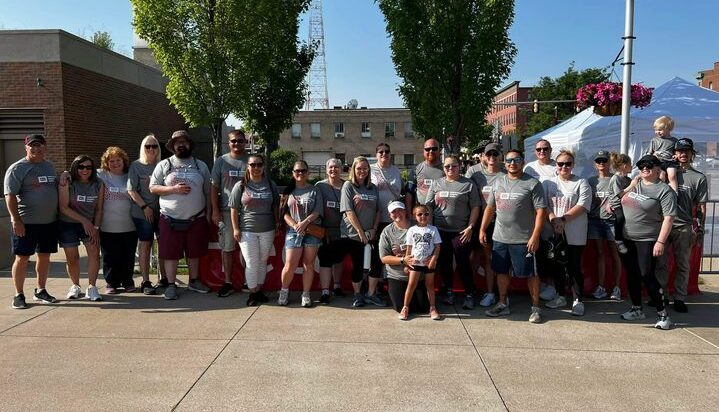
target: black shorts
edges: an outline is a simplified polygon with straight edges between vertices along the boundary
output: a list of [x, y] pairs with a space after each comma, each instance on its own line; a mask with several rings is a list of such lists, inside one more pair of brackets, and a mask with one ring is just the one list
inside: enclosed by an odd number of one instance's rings
[[349, 251], [342, 251], [342, 243], [339, 238], [329, 242], [325, 239], [319, 248], [318, 253], [318, 258], [320, 263], [320, 267], [326, 268], [331, 267], [335, 264], [343, 262], [345, 256]]
[[25, 224], [25, 236], [21, 237], [17, 236], [13, 233], [11, 234], [12, 244], [12, 253], [19, 256], [31, 256], [37, 253], [56, 253], [58, 249], [58, 226], [56, 222], [45, 224]]
[[661, 169], [661, 170], [665, 171], [670, 168], [679, 168], [679, 163], [675, 160], [662, 160], [660, 165]]
[[435, 272], [435, 269], [430, 269], [430, 268], [426, 266], [421, 266], [417, 265], [415, 266], [409, 266], [410, 270], [413, 271], [421, 273], [430, 273], [430, 274]]

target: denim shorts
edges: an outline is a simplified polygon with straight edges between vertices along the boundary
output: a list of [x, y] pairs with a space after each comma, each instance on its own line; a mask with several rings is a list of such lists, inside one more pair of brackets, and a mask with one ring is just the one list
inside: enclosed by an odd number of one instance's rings
[[306, 234], [303, 236], [298, 235], [296, 231], [292, 228], [288, 228], [285, 238], [285, 248], [290, 249], [308, 247], [318, 248], [322, 244], [322, 240], [316, 237]]
[[137, 232], [139, 241], [148, 241], [150, 242], [154, 240], [154, 234], [159, 238], [159, 213], [155, 218], [154, 223], [151, 223], [144, 218], [132, 218]]
[[615, 219], [608, 219], [588, 218], [588, 225], [587, 238], [597, 240], [606, 240], [613, 241], [615, 240], [614, 231]]
[[89, 240], [89, 236], [86, 234], [82, 224], [75, 222], [58, 221], [59, 229], [59, 243], [61, 247], [75, 247], [79, 246], [81, 242], [84, 243]]
[[507, 244], [494, 240], [492, 252], [491, 266], [494, 272], [498, 274], [508, 274], [511, 267], [512, 268], [514, 277], [525, 278], [536, 276], [535, 259], [534, 255], [528, 253], [527, 244]]
[[12, 250], [13, 254], [21, 256], [31, 256], [37, 253], [56, 253], [58, 242], [58, 229], [57, 222], [46, 224], [25, 224], [25, 236], [20, 237], [11, 232]]

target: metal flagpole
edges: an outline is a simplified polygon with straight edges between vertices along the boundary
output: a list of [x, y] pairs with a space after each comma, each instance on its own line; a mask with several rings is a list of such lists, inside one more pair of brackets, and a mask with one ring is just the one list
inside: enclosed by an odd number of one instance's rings
[[631, 93], [631, 76], [633, 63], [632, 58], [633, 39], [635, 39], [633, 32], [634, 0], [626, 0], [625, 22], [624, 47], [623, 70], [623, 83], [622, 106], [620, 149], [621, 154], [628, 154], [629, 145], [630, 123]]

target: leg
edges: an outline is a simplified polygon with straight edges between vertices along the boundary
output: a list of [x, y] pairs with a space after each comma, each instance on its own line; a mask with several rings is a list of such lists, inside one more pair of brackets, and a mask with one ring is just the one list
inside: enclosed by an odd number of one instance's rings
[[26, 276], [27, 269], [29, 258], [31, 256], [26, 256], [16, 255], [12, 267], [11, 271], [16, 293], [16, 294], [20, 294], [24, 292], [24, 283]]
[[572, 286], [573, 298], [583, 302], [584, 286], [584, 276], [581, 269], [581, 260], [584, 246], [580, 245], [568, 245], [568, 270]]
[[310, 292], [314, 280], [315, 270], [315, 261], [317, 253], [318, 247], [304, 247], [303, 260], [303, 266], [304, 270], [303, 277], [303, 292]]
[[619, 254], [615, 246], [614, 242], [610, 241], [606, 241], [606, 246], [608, 249], [613, 262], [614, 284], [616, 287], [620, 287], [621, 277], [622, 268]]
[[[497, 273], [497, 283], [499, 294], [499, 302], [506, 305], [507, 303], [507, 293], [511, 280], [509, 274], [505, 274]], [[534, 278], [539, 278], [535, 276]], [[534, 300], [534, 297], [531, 298]], [[530, 292], [531, 294], [531, 289]]]
[[349, 239], [342, 246], [346, 245], [350, 253], [352, 261], [352, 282], [354, 294], [359, 294], [363, 278], [363, 264], [364, 246], [361, 242]]
[[[249, 289], [250, 293], [256, 292], [258, 287], [258, 276], [261, 269], [259, 238], [258, 233], [241, 232], [240, 249], [242, 255], [245, 262], [245, 282]], [[227, 282], [227, 276], [225, 281]]]
[[430, 307], [436, 307], [435, 301], [434, 278], [434, 273], [425, 273], [425, 286], [427, 290], [427, 296], [429, 301]]
[[186, 260], [188, 267], [189, 276], [189, 280], [194, 280], [199, 279], [199, 258], [186, 258]]
[[483, 265], [485, 272], [485, 278], [487, 290], [488, 293], [494, 293], [495, 283], [495, 275], [494, 271], [491, 267], [491, 246], [483, 246], [480, 250], [481, 256], [482, 254]]
[[474, 281], [474, 273], [471, 269], [470, 258], [470, 254], [471, 248], [470, 243], [461, 244], [457, 238], [454, 254], [461, 279], [465, 290], [465, 294], [470, 296], [474, 294], [476, 289]]
[[625, 240], [628, 252], [622, 256], [622, 261], [626, 269], [628, 286], [630, 298], [633, 306], [642, 308], [641, 293], [641, 277], [637, 254], [638, 252], [635, 242], [630, 240]]
[[669, 167], [666, 172], [667, 176], [667, 180], [670, 187], [676, 192], [678, 191], [677, 170], [677, 169], [673, 167]]
[[605, 255], [604, 246], [606, 242], [600, 239], [589, 239], [588, 242], [589, 247], [594, 249], [596, 251], [597, 267], [597, 275], [598, 285], [604, 287], [605, 283], [606, 272]]
[[332, 276], [334, 283], [336, 287], [341, 288], [341, 283], [344, 267], [344, 262], [340, 262], [338, 263], [333, 265], [332, 268]]
[[453, 267], [454, 251], [452, 244], [453, 234], [449, 232], [439, 231], [443, 247], [440, 248], [440, 253], [438, 257], [437, 267], [440, 268], [440, 272], [442, 279], [441, 285], [443, 290], [448, 291], [452, 291], [453, 287], [454, 269]]
[[267, 270], [267, 262], [272, 249], [275, 235], [274, 231], [265, 232], [259, 233], [259, 262], [256, 268], [258, 289], [261, 289], [265, 281]]
[[234, 252], [232, 251], [222, 251], [222, 259], [224, 274], [225, 283], [232, 283], [233, 260], [233, 256]]
[[388, 292], [390, 299], [392, 307], [396, 312], [400, 312], [404, 303], [404, 299], [406, 288], [407, 282], [391, 278], [388, 278]]
[[88, 257], [88, 266], [87, 270], [88, 274], [88, 281], [90, 286], [96, 286], [96, 281], [98, 277], [99, 269], [99, 250], [98, 246], [93, 244], [87, 243], [85, 246]]
[[655, 275], [657, 263], [660, 258], [656, 258], [652, 256], [653, 247], [655, 242], [651, 241], [634, 242], [637, 251], [639, 271], [641, 278], [641, 282], [643, 282], [651, 299], [656, 303], [657, 312], [664, 310], [663, 290], [661, 285]]
[[288, 289], [293, 279], [294, 271], [298, 264], [303, 250], [302, 248], [285, 248], [285, 264], [282, 270], [281, 275], [282, 289]]
[[48, 279], [49, 265], [50, 253], [37, 253], [37, 259], [35, 268], [36, 272], [38, 289], [43, 289], [46, 287], [47, 277]]
[[176, 281], [177, 268], [179, 260], [169, 259], [165, 259], [164, 264], [166, 276], [169, 284], [174, 284]]
[[135, 253], [137, 249], [138, 239], [136, 231], [133, 231], [120, 234], [123, 246], [123, 255], [121, 259], [123, 271], [123, 279], [122, 284], [126, 287], [134, 286], [134, 273]]
[[139, 267], [142, 277], [143, 282], [149, 281], [150, 258], [152, 243], [151, 241], [139, 241], [139, 255], [138, 259]]
[[[536, 274], [528, 279], [528, 287], [530, 294], [532, 302], [532, 306], [539, 307], [540, 303], [539, 293], [540, 289], [540, 278]], [[506, 285], [509, 286], [509, 278], [507, 275], [507, 281]]]
[[420, 273], [416, 271], [410, 271], [409, 278], [403, 301], [403, 306], [409, 307], [412, 297], [419, 281]]
[[80, 258], [78, 248], [77, 246], [73, 247], [63, 247], [66, 257], [66, 266], [68, 275], [71, 280], [73, 285], [79, 285], [80, 281]]
[[672, 247], [674, 251], [676, 269], [674, 283], [674, 299], [682, 302], [686, 299], [690, 268], [690, 260], [693, 244], [692, 240], [693, 236], [691, 227], [687, 226], [678, 229], [670, 236]]

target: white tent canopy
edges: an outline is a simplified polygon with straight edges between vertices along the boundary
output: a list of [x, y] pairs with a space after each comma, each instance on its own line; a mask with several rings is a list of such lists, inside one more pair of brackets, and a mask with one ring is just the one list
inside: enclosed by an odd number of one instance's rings
[[[645, 152], [654, 134], [653, 123], [656, 118], [666, 115], [675, 120], [675, 128], [672, 134], [676, 138], [687, 137], [693, 139], [698, 153], [706, 153], [707, 143], [719, 143], [719, 93], [698, 86], [683, 79], [676, 77], [654, 89], [651, 103], [643, 108], [631, 108], [630, 119], [629, 155], [635, 161]], [[555, 157], [559, 149], [571, 149], [577, 155], [575, 173], [585, 177], [593, 173], [593, 155], [599, 150], [620, 151], [621, 116], [611, 116], [603, 117], [593, 113], [593, 108], [588, 108], [569, 119], [553, 127], [526, 139], [524, 145], [528, 161], [535, 159], [533, 148], [538, 139], [546, 139], [551, 143]]]

